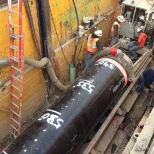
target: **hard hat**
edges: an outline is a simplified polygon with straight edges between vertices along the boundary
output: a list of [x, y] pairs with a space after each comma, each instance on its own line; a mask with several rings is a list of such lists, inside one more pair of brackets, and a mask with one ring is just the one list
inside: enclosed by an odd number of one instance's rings
[[125, 20], [125, 18], [121, 15], [117, 17], [118, 21], [120, 22], [124, 22]]
[[142, 29], [141, 28], [137, 28], [137, 32], [140, 32]]
[[102, 36], [102, 30], [97, 30], [93, 33], [96, 34], [98, 36]]
[[152, 19], [154, 19], [154, 12], [152, 15]]
[[141, 20], [144, 20], [145, 19], [144, 15], [143, 15], [139, 16], [140, 21]]

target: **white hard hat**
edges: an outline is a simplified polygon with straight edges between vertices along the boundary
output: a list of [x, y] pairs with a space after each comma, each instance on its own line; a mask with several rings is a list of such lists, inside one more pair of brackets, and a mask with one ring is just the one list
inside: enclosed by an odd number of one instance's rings
[[154, 19], [154, 12], [152, 15], [152, 19]]
[[137, 32], [140, 32], [142, 29], [141, 28], [137, 28]]
[[140, 18], [138, 19], [144, 20], [145, 19], [144, 15], [142, 15], [138, 17]]
[[97, 30], [93, 33], [96, 34], [98, 36], [102, 36], [102, 30]]
[[121, 15], [117, 17], [118, 21], [120, 22], [124, 22], [125, 20], [125, 18]]

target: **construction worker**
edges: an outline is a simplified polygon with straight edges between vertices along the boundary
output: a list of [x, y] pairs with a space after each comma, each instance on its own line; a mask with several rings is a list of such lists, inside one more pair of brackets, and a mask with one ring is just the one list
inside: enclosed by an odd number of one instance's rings
[[149, 89], [149, 92], [153, 91], [150, 89], [153, 89], [149, 86], [154, 82], [154, 70], [152, 69], [148, 69], [144, 71], [142, 75], [139, 79], [139, 81], [138, 85], [136, 89], [136, 92], [141, 92], [141, 90], [142, 90], [144, 86]]
[[147, 37], [147, 35], [143, 32], [141, 28], [137, 28], [137, 32], [139, 37], [138, 36], [138, 41], [136, 42], [134, 42], [128, 45], [128, 54], [134, 59], [138, 59], [138, 56], [135, 51], [137, 51], [139, 49], [143, 48], [145, 44]]
[[125, 18], [121, 15], [117, 17], [114, 22], [111, 29], [111, 42], [110, 47], [111, 47], [117, 43], [120, 31], [120, 26], [121, 28], [120, 24], [125, 21]]
[[86, 48], [85, 53], [86, 51], [86, 61], [85, 59], [86, 67], [86, 72], [89, 68], [90, 62], [91, 57], [98, 51], [96, 50], [101, 50], [103, 46], [102, 45], [100, 42], [98, 37], [101, 36], [102, 36], [102, 30], [96, 30], [94, 33], [89, 35]]

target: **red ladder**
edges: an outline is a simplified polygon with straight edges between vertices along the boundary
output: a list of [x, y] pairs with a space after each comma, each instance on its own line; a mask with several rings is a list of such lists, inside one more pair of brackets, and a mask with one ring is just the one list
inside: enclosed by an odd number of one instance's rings
[[[9, 26], [9, 56], [11, 69], [11, 73], [10, 77], [11, 83], [10, 96], [11, 94], [10, 103], [10, 134], [15, 138], [20, 134], [21, 130], [21, 111], [22, 101], [23, 85], [23, 81], [24, 61], [24, 39], [22, 31], [22, 0], [18, 0], [18, 8], [12, 6], [12, 0], [8, 0], [8, 4]], [[18, 23], [15, 23], [15, 21], [18, 17]], [[15, 10], [16, 8], [17, 10], [17, 11]]]

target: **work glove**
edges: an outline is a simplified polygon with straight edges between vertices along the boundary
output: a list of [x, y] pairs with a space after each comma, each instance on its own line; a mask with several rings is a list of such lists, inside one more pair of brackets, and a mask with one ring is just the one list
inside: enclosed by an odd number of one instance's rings
[[139, 45], [139, 42], [134, 42], [135, 45]]

